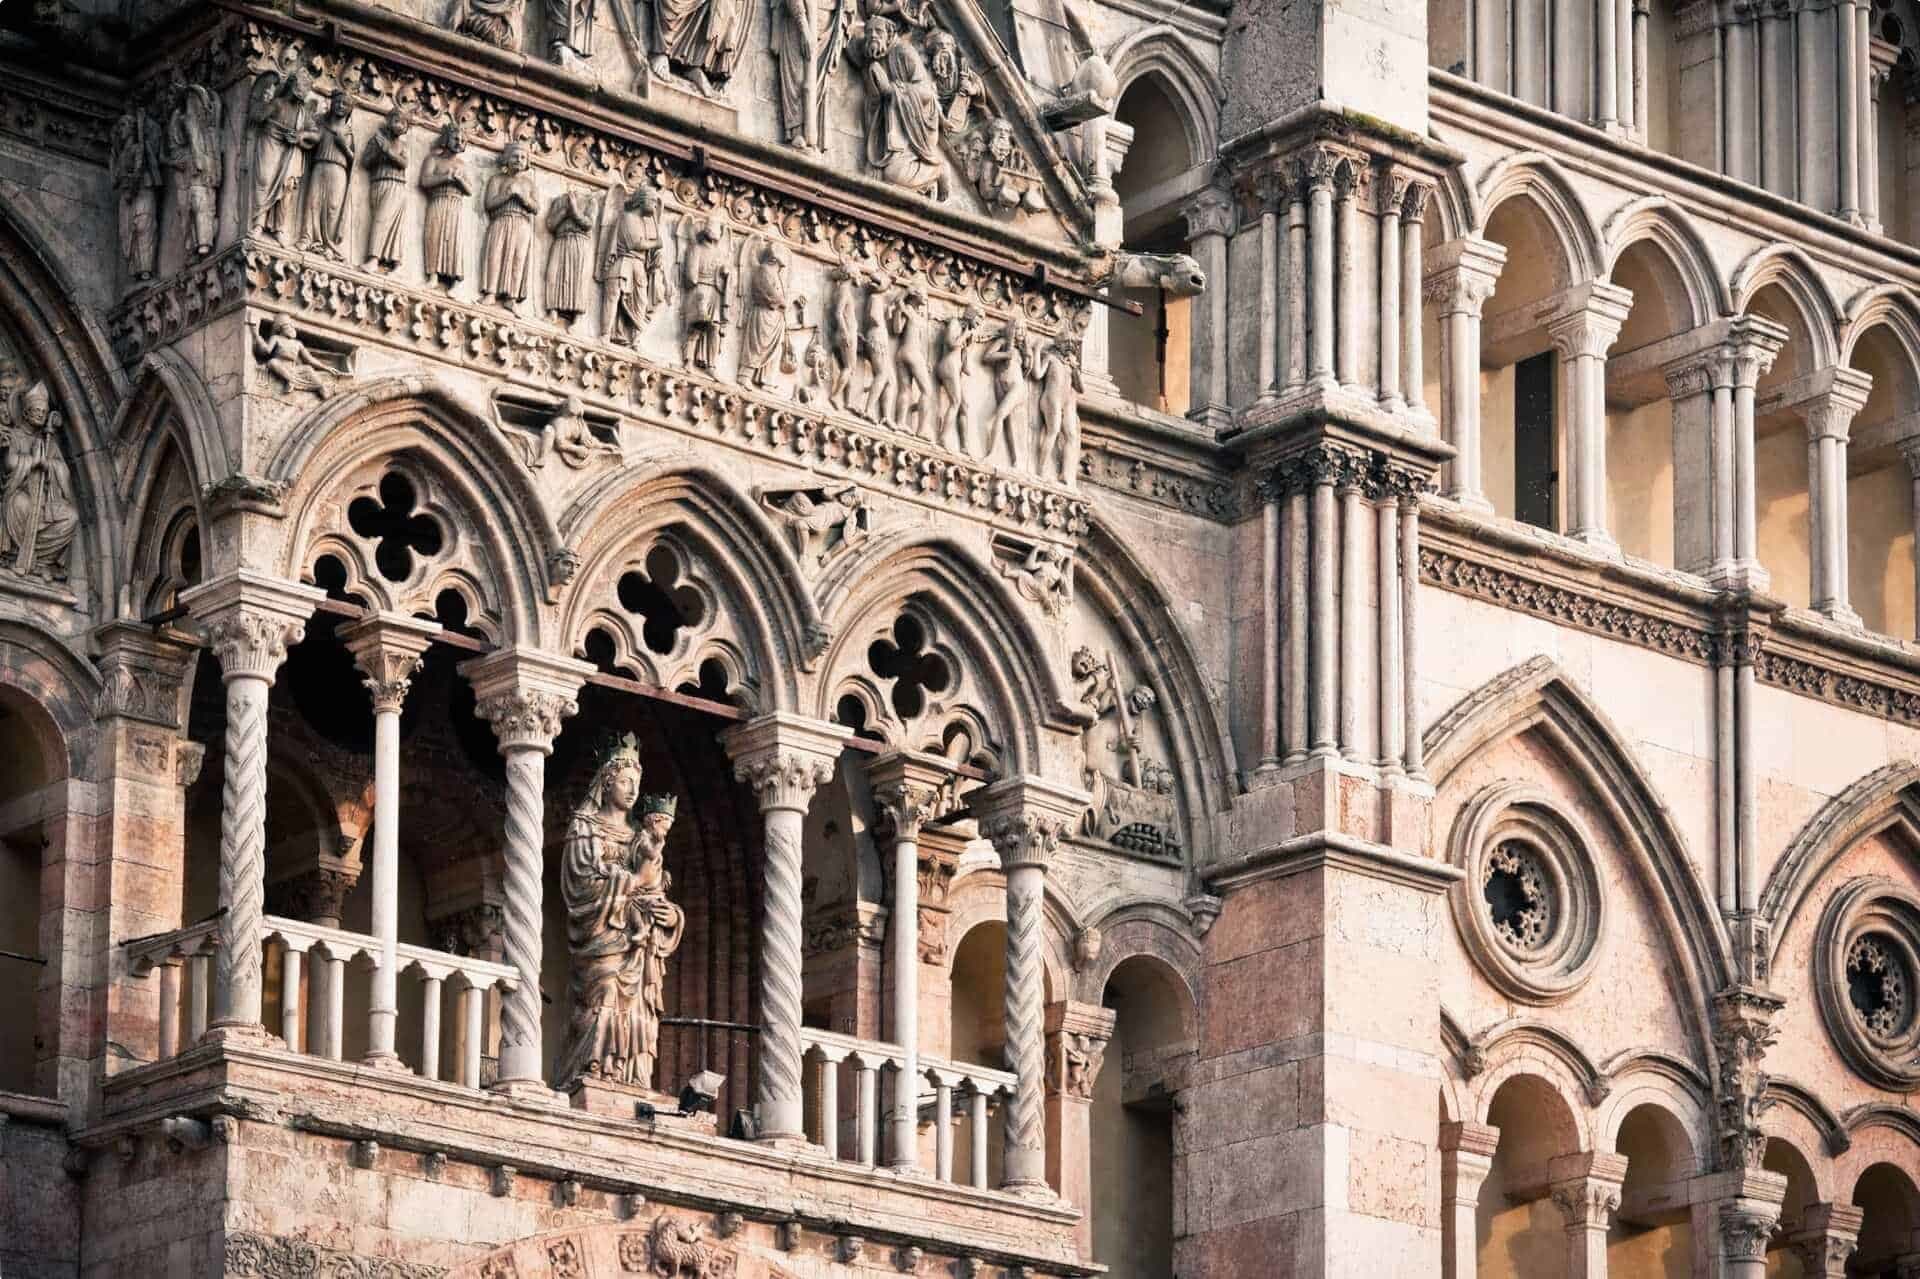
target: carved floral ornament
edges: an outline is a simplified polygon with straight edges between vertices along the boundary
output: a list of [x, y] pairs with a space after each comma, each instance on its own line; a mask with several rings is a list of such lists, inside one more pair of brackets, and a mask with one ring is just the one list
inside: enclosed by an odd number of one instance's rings
[[1513, 782], [1497, 782], [1487, 787], [1462, 808], [1453, 827], [1449, 856], [1467, 875], [1449, 894], [1457, 927], [1484, 975], [1508, 997], [1534, 1004], [1555, 1003], [1568, 997], [1594, 975], [1603, 946], [1605, 906], [1593, 857], [1594, 843], [1579, 824], [1540, 788]]
[[1920, 1086], [1920, 992], [1920, 895], [1890, 879], [1863, 876], [1835, 891], [1822, 914], [1814, 950], [1816, 995], [1828, 1033], [1847, 1064], [1876, 1087], [1907, 1093]]

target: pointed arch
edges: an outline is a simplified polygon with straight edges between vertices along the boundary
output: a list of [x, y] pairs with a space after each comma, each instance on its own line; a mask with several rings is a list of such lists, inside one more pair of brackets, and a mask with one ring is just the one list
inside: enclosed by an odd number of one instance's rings
[[799, 672], [815, 666], [825, 646], [826, 630], [818, 605], [804, 588], [801, 570], [783, 536], [759, 506], [733, 488], [721, 475], [705, 468], [673, 469], [651, 464], [636, 471], [625, 468], [610, 471], [564, 513], [561, 529], [580, 558], [580, 569], [567, 599], [556, 641], [572, 652], [581, 642], [593, 612], [604, 604], [594, 587], [638, 542], [673, 528], [701, 553], [703, 569], [721, 577], [726, 604], [738, 620], [739, 642], [760, 692], [759, 711], [799, 709]]
[[1920, 370], [1920, 304], [1910, 290], [1895, 284], [1883, 284], [1863, 289], [1848, 302], [1842, 323], [1840, 343], [1841, 362], [1850, 362], [1860, 339], [1877, 326], [1886, 326], [1901, 347], [1911, 367]]
[[1218, 155], [1217, 116], [1224, 95], [1218, 77], [1189, 38], [1168, 24], [1160, 23], [1128, 33], [1109, 48], [1106, 57], [1123, 94], [1137, 80], [1151, 74], [1159, 77], [1178, 106], [1190, 154], [1196, 163], [1210, 162]]
[[1815, 347], [1807, 367], [1829, 368], [1840, 362], [1838, 335], [1844, 321], [1844, 310], [1807, 254], [1793, 246], [1776, 242], [1754, 251], [1735, 269], [1730, 286], [1734, 312], [1745, 313], [1758, 293], [1769, 285], [1777, 285], [1793, 302]]
[[1603, 229], [1605, 271], [1610, 278], [1624, 252], [1642, 241], [1650, 241], [1672, 262], [1686, 290], [1694, 327], [1733, 311], [1731, 297], [1702, 234], [1683, 210], [1664, 195], [1650, 195], [1627, 203], [1609, 216]]
[[872, 634], [906, 604], [926, 606], [958, 647], [960, 661], [988, 705], [976, 708], [1006, 754], [997, 761], [1001, 775], [1042, 774], [1049, 731], [1077, 734], [1086, 717], [1070, 708], [1058, 671], [1048, 659], [1051, 648], [1004, 579], [967, 548], [947, 535], [910, 530], [873, 538], [845, 555], [818, 584], [817, 596], [833, 638], [826, 652], [815, 714], [831, 720], [847, 681], [861, 679]]
[[1429, 769], [1438, 789], [1465, 763], [1494, 744], [1530, 730], [1541, 730], [1559, 749], [1595, 803], [1624, 838], [1624, 853], [1646, 887], [1654, 921], [1675, 959], [1684, 994], [1682, 1012], [1693, 1033], [1700, 1060], [1712, 1062], [1710, 995], [1735, 979], [1732, 960], [1718, 916], [1671, 813], [1605, 713], [1544, 654], [1499, 675], [1468, 696], [1428, 728], [1424, 738]]
[[320, 535], [321, 507], [336, 484], [362, 464], [405, 454], [416, 458], [466, 506], [473, 526], [462, 531], [482, 549], [489, 581], [474, 582], [475, 589], [497, 592], [504, 642], [541, 644], [540, 604], [558, 585], [566, 560], [558, 529], [518, 461], [484, 416], [431, 375], [383, 378], [334, 397], [294, 424], [267, 465], [265, 480], [286, 487], [289, 528], [281, 571], [297, 579], [309, 569], [304, 557]]
[[20, 210], [24, 204], [19, 189], [9, 182], [0, 187], [0, 310], [20, 341], [33, 376], [46, 380], [53, 406], [62, 414], [67, 450], [83, 531], [77, 548], [90, 553], [85, 573], [97, 618], [112, 617], [125, 558], [125, 517], [111, 464], [110, 426], [129, 389], [104, 333], [61, 265], [59, 256]]
[[169, 347], [147, 354], [139, 367], [131, 395], [122, 404], [113, 427], [120, 485], [131, 541], [126, 550], [126, 586], [133, 615], [140, 615], [152, 605], [151, 595], [157, 580], [165, 574], [164, 560], [183, 506], [192, 506], [194, 526], [204, 530], [209, 526], [205, 495], [234, 472], [212, 398], [196, 370]]
[[1484, 238], [1493, 215], [1510, 199], [1527, 198], [1541, 211], [1567, 259], [1575, 284], [1599, 279], [1607, 273], [1611, 260], [1603, 253], [1601, 239], [1583, 202], [1574, 190], [1563, 168], [1551, 157], [1535, 150], [1505, 156], [1490, 166], [1478, 183], [1479, 220], [1471, 230]]
[[1075, 570], [1074, 589], [1118, 627], [1136, 664], [1163, 693], [1161, 704], [1174, 737], [1174, 761], [1183, 790], [1203, 809], [1190, 815], [1193, 862], [1201, 865], [1209, 858], [1201, 839], [1211, 840], [1213, 818], [1229, 810], [1238, 787], [1239, 766], [1225, 720], [1195, 656], [1196, 650], [1169, 597], [1149, 571], [1096, 513], [1082, 542], [1082, 560]]
[[1920, 848], [1920, 762], [1896, 760], [1864, 776], [1827, 801], [1801, 828], [1772, 868], [1758, 900], [1758, 910], [1770, 940], [1769, 963], [1775, 959], [1795, 916], [1834, 863], [1861, 841], [1886, 832], [1898, 832], [1911, 847]]

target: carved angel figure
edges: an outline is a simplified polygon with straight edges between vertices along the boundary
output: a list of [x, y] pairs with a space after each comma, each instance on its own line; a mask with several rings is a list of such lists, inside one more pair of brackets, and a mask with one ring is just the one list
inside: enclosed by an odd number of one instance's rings
[[591, 298], [594, 213], [593, 200], [583, 192], [569, 188], [548, 204], [545, 221], [550, 237], [544, 277], [544, 295], [547, 317], [570, 327], [580, 314], [590, 308]]
[[773, 6], [773, 31], [769, 40], [778, 66], [778, 80], [784, 137], [789, 145], [811, 150], [824, 149], [826, 134], [825, 115], [828, 84], [843, 50], [850, 20], [846, 0], [779, 0]]
[[363, 158], [370, 185], [369, 222], [366, 266], [389, 272], [403, 261], [403, 222], [407, 203], [406, 172], [411, 160], [407, 139], [416, 121], [412, 106], [403, 103], [396, 105], [368, 142]]
[[1039, 383], [1040, 431], [1034, 472], [1043, 478], [1051, 476], [1070, 484], [1077, 475], [1079, 460], [1078, 396], [1084, 389], [1080, 363], [1080, 343], [1072, 339], [1059, 339], [1039, 347], [1033, 375]]
[[634, 738], [629, 735], [608, 749], [568, 827], [561, 869], [561, 891], [568, 922], [572, 1008], [567, 1047], [559, 1061], [557, 1080], [563, 1084], [588, 1076], [645, 1088], [653, 1086], [666, 963], [681, 943], [684, 915], [667, 897], [672, 878], [663, 866], [662, 850], [678, 806], [673, 796], [647, 796], [641, 806], [641, 826], [636, 830], [630, 815], [640, 796], [642, 771]]
[[740, 377], [757, 387], [767, 387], [771, 371], [782, 364], [790, 366], [793, 360], [787, 346], [788, 335], [787, 252], [777, 241], [757, 239], [748, 243], [744, 289], [746, 312], [739, 368]]
[[255, 338], [254, 353], [257, 360], [280, 380], [287, 391], [310, 391], [323, 398], [332, 394], [338, 373], [314, 356], [303, 343], [292, 320], [284, 315], [276, 319]]
[[451, 122], [442, 129], [434, 149], [423, 166], [419, 184], [429, 197], [424, 232], [426, 274], [449, 292], [464, 276], [463, 250], [466, 200], [474, 193], [461, 155], [466, 145], [460, 125]]
[[456, 32], [509, 51], [518, 50], [525, 0], [456, 0], [449, 12], [447, 25]]
[[973, 405], [968, 386], [968, 375], [971, 370], [970, 350], [980, 341], [979, 329], [985, 314], [977, 303], [970, 303], [963, 312], [950, 316], [942, 328], [943, 346], [937, 369], [939, 407], [937, 416], [936, 443], [972, 454], [976, 451], [972, 436]]
[[651, 0], [653, 23], [653, 73], [663, 78], [674, 76], [676, 69], [682, 67], [697, 91], [710, 97], [717, 92], [714, 81], [726, 81], [733, 73], [751, 30], [753, 7], [745, 0]]
[[682, 363], [711, 372], [717, 367], [727, 325], [731, 322], [731, 300], [734, 272], [729, 233], [719, 213], [710, 213], [702, 217], [684, 216], [680, 223], [682, 240], [681, 265], [684, 285]]
[[597, 275], [602, 287], [602, 335], [612, 341], [631, 345], [659, 305], [672, 299], [672, 287], [666, 271], [657, 197], [650, 186], [640, 181], [629, 191], [616, 183], [602, 202]]
[[328, 111], [318, 128], [309, 181], [307, 221], [309, 231], [308, 248], [336, 260], [344, 260], [346, 248], [347, 206], [356, 149], [351, 120], [352, 98], [345, 90], [336, 90], [330, 99]]
[[46, 383], [38, 382], [26, 389], [11, 392], [0, 418], [0, 447], [5, 453], [4, 470], [0, 470], [0, 566], [23, 576], [36, 576], [55, 581], [68, 580], [70, 554], [78, 522], [70, 470], [61, 453], [58, 435], [62, 415], [52, 409]]
[[296, 68], [285, 74], [265, 72], [255, 78], [249, 95], [248, 128], [251, 133], [252, 193], [250, 226], [265, 231], [283, 243], [301, 238], [300, 189], [306, 166], [306, 156], [319, 142], [320, 134], [313, 117], [310, 80], [305, 70]]
[[989, 458], [997, 441], [1003, 440], [1009, 462], [1017, 468], [1021, 465], [1019, 443], [1016, 436], [1016, 423], [1021, 431], [1029, 431], [1029, 384], [1028, 365], [1032, 358], [1031, 344], [1024, 318], [1017, 312], [1008, 319], [1001, 335], [992, 340], [982, 357], [983, 363], [993, 371], [997, 400], [985, 432], [983, 460]]
[[533, 181], [528, 174], [530, 162], [525, 146], [511, 142], [503, 151], [498, 171], [488, 179], [483, 202], [489, 221], [483, 245], [479, 295], [482, 302], [495, 301], [511, 312], [527, 297], [536, 199]]
[[171, 73], [170, 92], [173, 103], [167, 126], [166, 163], [172, 174], [174, 201], [189, 252], [198, 258], [211, 254], [217, 234], [218, 193], [225, 176], [220, 140], [224, 114], [219, 96], [206, 86], [188, 83], [177, 67]]
[[868, 19], [860, 56], [865, 63], [863, 115], [867, 164], [885, 180], [910, 191], [928, 193], [938, 200], [946, 200], [950, 188], [941, 148], [942, 110], [938, 91], [914, 43], [900, 36], [892, 20], [878, 15]]
[[117, 119], [112, 134], [110, 160], [112, 181], [118, 197], [120, 251], [127, 274], [137, 280], [151, 279], [156, 269], [158, 209], [158, 193], [162, 182], [160, 141], [157, 127], [143, 108], [132, 107]]
[[781, 518], [793, 540], [795, 556], [808, 569], [820, 565], [834, 552], [865, 537], [871, 526], [871, 508], [857, 484], [849, 483], [824, 490], [818, 498], [807, 489], [761, 493], [761, 502], [768, 510]]
[[900, 383], [900, 415], [903, 425], [918, 435], [927, 435], [934, 412], [935, 389], [931, 371], [931, 322], [927, 314], [927, 299], [924, 289], [915, 284], [895, 309], [892, 323], [897, 345], [897, 360]]

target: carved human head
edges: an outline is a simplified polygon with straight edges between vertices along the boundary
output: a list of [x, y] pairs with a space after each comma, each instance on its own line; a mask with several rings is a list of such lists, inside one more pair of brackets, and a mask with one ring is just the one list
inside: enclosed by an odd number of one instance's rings
[[1090, 648], [1083, 646], [1076, 649], [1071, 658], [1071, 671], [1074, 678], [1083, 679], [1095, 673], [1100, 664]]
[[642, 771], [635, 737], [630, 733], [610, 741], [603, 749], [603, 755], [589, 786], [583, 807], [601, 810], [612, 808], [625, 813], [639, 800]]
[[927, 37], [929, 69], [943, 91], [950, 93], [958, 79], [959, 57], [956, 38], [949, 32], [937, 29]]
[[465, 148], [464, 131], [458, 123], [450, 122], [442, 128], [438, 138], [438, 149], [448, 154], [457, 154]]
[[408, 103], [397, 103], [388, 114], [386, 124], [387, 130], [395, 137], [400, 137], [410, 132], [416, 122], [415, 108]]
[[657, 839], [664, 839], [674, 823], [677, 813], [677, 799], [674, 795], [657, 793], [645, 796], [641, 805], [642, 822], [647, 831]]
[[15, 414], [28, 425], [37, 428], [48, 422], [50, 415], [50, 400], [45, 382], [37, 382], [23, 392], [17, 392]]
[[1013, 147], [1013, 135], [1011, 125], [1004, 118], [993, 120], [989, 126], [988, 141], [989, 154], [998, 162], [1004, 163], [1011, 155]]
[[718, 214], [709, 214], [698, 221], [696, 234], [699, 240], [709, 243], [717, 242], [720, 236], [720, 228]]
[[562, 411], [564, 416], [573, 417], [580, 417], [583, 411], [583, 404], [578, 396], [570, 394], [564, 398]]
[[282, 91], [288, 99], [302, 103], [311, 93], [312, 89], [310, 76], [304, 68], [296, 68], [283, 80]]
[[979, 303], [969, 303], [962, 314], [962, 323], [969, 328], [977, 327], [984, 319], [984, 310]]
[[876, 16], [869, 21], [866, 34], [868, 57], [874, 59], [884, 56], [891, 48], [896, 32], [893, 23], [885, 16]]
[[330, 115], [336, 119], [345, 119], [351, 116], [353, 104], [351, 95], [344, 89], [336, 89], [330, 98], [329, 105]]
[[278, 336], [288, 338], [297, 338], [297, 330], [295, 325], [289, 317], [283, 315], [277, 318], [274, 324], [274, 331]]
[[513, 173], [524, 172], [530, 165], [529, 153], [523, 143], [516, 142], [507, 144], [502, 153], [501, 160], [501, 167]]

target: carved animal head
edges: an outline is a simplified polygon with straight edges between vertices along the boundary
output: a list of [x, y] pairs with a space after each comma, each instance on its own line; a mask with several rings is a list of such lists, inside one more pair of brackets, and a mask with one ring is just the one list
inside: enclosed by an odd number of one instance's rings
[[1206, 276], [1195, 259], [1185, 254], [1163, 255], [1120, 253], [1115, 256], [1109, 283], [1116, 287], [1164, 290], [1173, 297], [1192, 297], [1204, 292], [1207, 283]]

